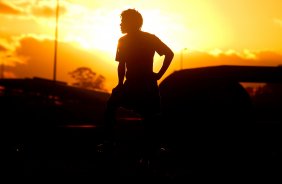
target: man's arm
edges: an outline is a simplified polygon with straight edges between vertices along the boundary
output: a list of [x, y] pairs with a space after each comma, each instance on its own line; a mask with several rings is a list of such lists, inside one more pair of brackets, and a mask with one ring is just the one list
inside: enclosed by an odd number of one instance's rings
[[164, 59], [163, 64], [161, 68], [157, 74], [156, 72], [156, 79], [159, 80], [164, 74], [168, 68], [171, 63], [172, 60], [174, 56], [174, 54], [171, 49], [167, 49], [167, 50], [164, 54], [165, 58]]
[[123, 84], [124, 79], [125, 75], [125, 62], [119, 61], [118, 68], [118, 83], [117, 87], [120, 86], [124, 85]]

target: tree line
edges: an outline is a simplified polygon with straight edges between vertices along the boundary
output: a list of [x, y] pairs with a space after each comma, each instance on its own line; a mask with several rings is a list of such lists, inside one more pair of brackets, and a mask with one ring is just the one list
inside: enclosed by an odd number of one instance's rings
[[74, 80], [74, 81], [71, 85], [81, 88], [85, 89], [94, 90], [100, 90], [105, 91], [104, 85], [105, 81], [106, 80], [104, 76], [95, 72], [90, 69], [92, 68], [84, 67], [79, 67], [73, 71], [69, 72], [69, 74]]

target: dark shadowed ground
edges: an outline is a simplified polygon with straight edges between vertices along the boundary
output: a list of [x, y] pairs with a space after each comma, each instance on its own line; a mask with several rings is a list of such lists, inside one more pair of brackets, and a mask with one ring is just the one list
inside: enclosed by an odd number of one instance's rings
[[[142, 120], [135, 114], [122, 108], [118, 113], [118, 122], [115, 128], [115, 138], [112, 146], [102, 149], [98, 146], [102, 141], [101, 127], [103, 118], [103, 113], [109, 94], [95, 91], [84, 90], [68, 86], [63, 83], [55, 83], [44, 79], [0, 80], [1, 123], [3, 172], [13, 176], [38, 177], [49, 177], [65, 176], [69, 177], [82, 176], [91, 177], [94, 182], [98, 179], [127, 178], [141, 179], [152, 178], [172, 180], [181, 179], [188, 181], [198, 180], [217, 181], [226, 178], [230, 181], [242, 181], [246, 177], [252, 180], [261, 178], [267, 175], [280, 176], [282, 160], [282, 141], [281, 96], [282, 92], [280, 70], [276, 72], [277, 68], [232, 68], [222, 67], [192, 69], [181, 72], [176, 72], [164, 80], [160, 86], [162, 99], [162, 112], [159, 121], [159, 127], [155, 134], [158, 142], [149, 160], [144, 160], [142, 150], [143, 131]], [[257, 84], [246, 87], [242, 82], [251, 82]], [[220, 71], [225, 71], [223, 75]]]

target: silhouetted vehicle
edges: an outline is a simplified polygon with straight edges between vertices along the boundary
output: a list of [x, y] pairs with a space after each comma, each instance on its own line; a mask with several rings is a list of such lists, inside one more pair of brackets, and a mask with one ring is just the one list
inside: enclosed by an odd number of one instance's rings
[[99, 124], [102, 118], [101, 114], [103, 110], [105, 102], [110, 94], [104, 92], [84, 89], [70, 86], [63, 82], [58, 81], [54, 82], [55, 81], [39, 78], [34, 78], [32, 79], [4, 79], [0, 80], [0, 101], [1, 105], [0, 109], [2, 118], [6, 124], [13, 124], [28, 126], [30, 125], [35, 126], [56, 126], [74, 124]]
[[165, 79], [160, 85], [160, 89], [162, 100], [163, 122], [167, 129], [168, 139], [175, 148], [179, 154], [179, 159], [184, 163], [183, 167], [190, 165], [194, 171], [221, 172], [242, 172], [255, 171], [265, 172], [268, 167], [272, 171], [277, 169], [277, 163], [282, 154], [281, 140], [281, 128], [282, 118], [281, 113], [282, 105], [281, 100], [282, 95], [281, 91], [282, 87], [282, 67], [236, 66], [215, 66], [213, 67], [205, 67], [176, 71]]

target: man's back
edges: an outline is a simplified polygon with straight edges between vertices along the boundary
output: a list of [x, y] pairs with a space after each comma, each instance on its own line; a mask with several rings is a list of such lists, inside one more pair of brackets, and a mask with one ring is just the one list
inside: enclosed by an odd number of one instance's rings
[[146, 32], [139, 31], [133, 34], [128, 34], [120, 38], [117, 51], [116, 60], [125, 62], [127, 71], [126, 72], [126, 78], [130, 80], [131, 79], [141, 79], [141, 78], [149, 80], [153, 77], [153, 61], [155, 52], [157, 52], [161, 55], [163, 54], [163, 50], [165, 50], [166, 45], [158, 38], [154, 35]]

